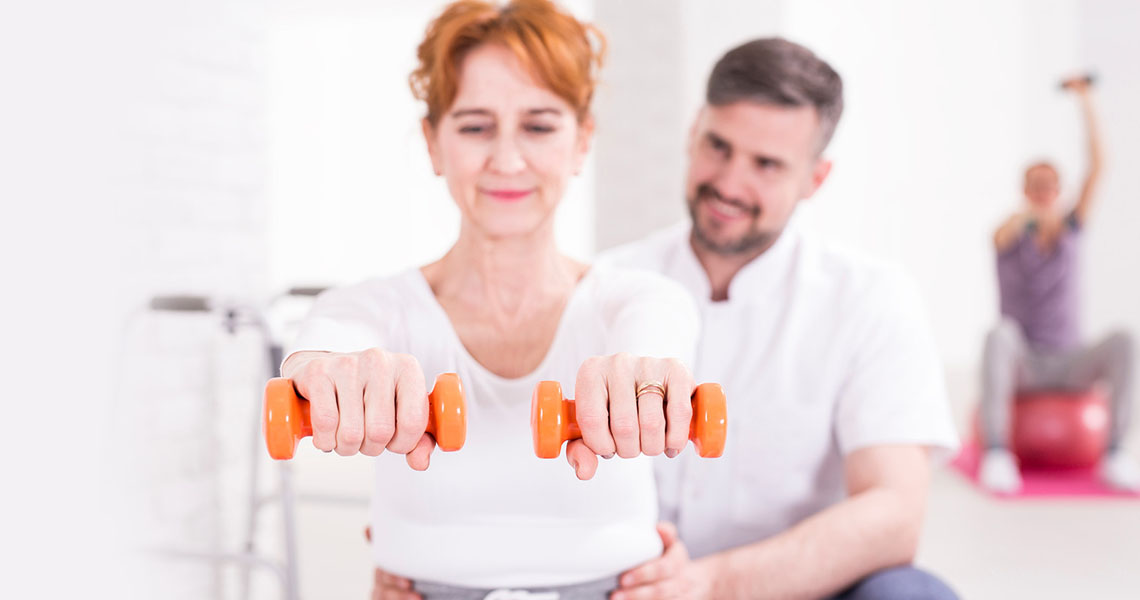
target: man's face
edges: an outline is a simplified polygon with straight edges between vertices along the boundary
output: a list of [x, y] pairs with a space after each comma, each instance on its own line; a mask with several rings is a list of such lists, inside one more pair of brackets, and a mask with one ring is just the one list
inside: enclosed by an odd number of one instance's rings
[[798, 201], [813, 194], [826, 177], [832, 165], [818, 156], [819, 121], [814, 107], [785, 107], [744, 102], [721, 106], [704, 106], [691, 130], [688, 149], [689, 159], [685, 193], [693, 224], [696, 243], [705, 249], [721, 254], [745, 254], [761, 252], [773, 243], [787, 223]]

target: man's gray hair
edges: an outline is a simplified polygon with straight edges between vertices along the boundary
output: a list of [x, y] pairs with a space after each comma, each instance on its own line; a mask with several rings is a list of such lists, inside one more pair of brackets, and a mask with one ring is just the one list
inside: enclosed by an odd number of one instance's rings
[[781, 38], [762, 38], [745, 43], [730, 50], [715, 65], [707, 83], [706, 100], [709, 105], [722, 106], [742, 101], [791, 107], [812, 106], [818, 115], [820, 127], [819, 153], [829, 144], [843, 109], [843, 86], [841, 77], [830, 66], [805, 47]]

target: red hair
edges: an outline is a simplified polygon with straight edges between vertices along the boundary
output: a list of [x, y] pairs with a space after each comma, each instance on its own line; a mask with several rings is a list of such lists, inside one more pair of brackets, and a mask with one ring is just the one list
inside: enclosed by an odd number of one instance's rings
[[450, 4], [429, 25], [417, 53], [419, 63], [408, 79], [414, 96], [427, 104], [427, 120], [433, 127], [453, 102], [458, 92], [459, 66], [469, 50], [486, 43], [498, 43], [510, 50], [536, 79], [568, 103], [575, 111], [580, 122], [587, 116], [596, 83], [597, 71], [601, 66], [606, 42], [599, 30], [592, 25], [583, 23], [548, 0], [513, 0], [502, 8], [482, 0], [459, 0]]

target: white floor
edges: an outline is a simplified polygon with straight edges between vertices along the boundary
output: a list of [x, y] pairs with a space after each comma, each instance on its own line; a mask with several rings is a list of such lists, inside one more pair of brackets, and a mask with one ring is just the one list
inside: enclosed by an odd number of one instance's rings
[[1134, 499], [1030, 500], [999, 500], [988, 497], [951, 471], [940, 471], [933, 480], [927, 521], [918, 562], [948, 580], [964, 599], [1032, 598], [1036, 600], [1085, 598], [1103, 600], [1140, 599], [1140, 501]]

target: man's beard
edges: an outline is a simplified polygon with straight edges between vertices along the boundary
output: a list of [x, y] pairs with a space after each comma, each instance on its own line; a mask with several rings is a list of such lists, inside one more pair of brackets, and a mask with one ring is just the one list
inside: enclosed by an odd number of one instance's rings
[[[687, 202], [693, 227], [693, 238], [701, 247], [716, 254], [729, 255], [749, 254], [766, 248], [772, 244], [779, 235], [779, 232], [765, 232], [758, 229], [757, 224], [762, 211], [760, 207], [749, 206], [739, 200], [726, 198], [711, 185], [706, 183], [699, 185], [694, 198], [690, 198]], [[726, 241], [716, 241], [709, 231], [704, 230], [698, 218], [697, 207], [702, 202], [707, 202], [718, 199], [741, 209], [746, 212], [751, 219], [751, 229], [738, 239]]]

